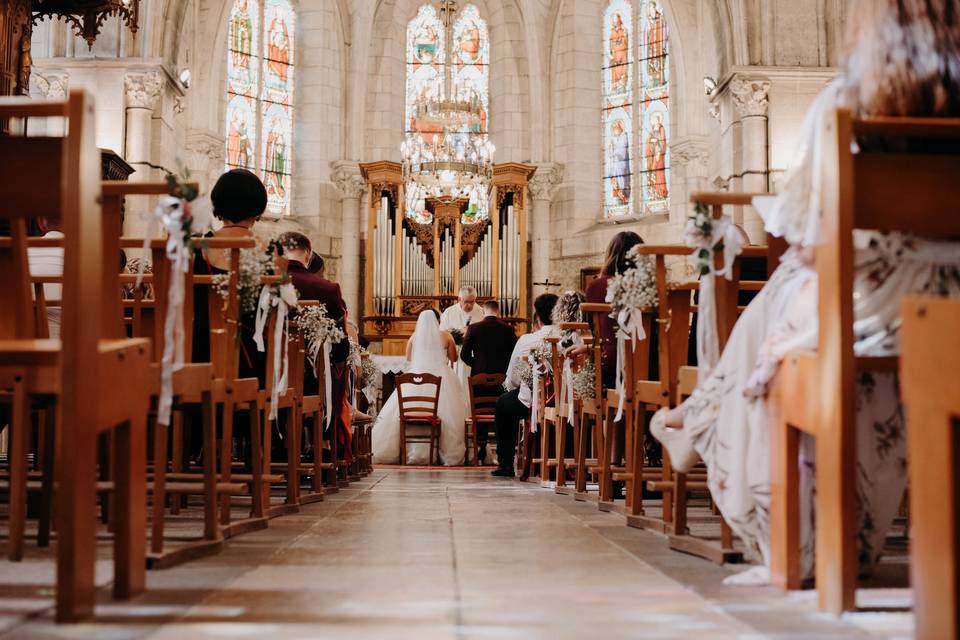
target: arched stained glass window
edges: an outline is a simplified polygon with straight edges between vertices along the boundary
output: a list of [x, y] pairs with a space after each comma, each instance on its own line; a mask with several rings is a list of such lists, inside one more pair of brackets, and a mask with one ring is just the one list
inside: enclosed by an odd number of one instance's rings
[[[610, 0], [604, 15], [603, 38], [604, 61], [603, 73], [604, 213], [608, 219], [638, 213], [642, 215], [669, 212], [669, 75], [667, 27], [660, 0]], [[641, 161], [638, 167], [633, 166], [638, 157]]]
[[633, 14], [630, 0], [612, 0], [608, 5], [604, 18], [603, 113], [604, 157], [604, 208], [606, 217], [624, 216], [633, 211], [633, 83]]
[[[437, 118], [429, 113], [429, 105], [442, 101], [471, 102], [479, 113], [479, 118], [446, 131], [446, 136], [463, 156], [469, 158], [477, 145], [487, 140], [489, 128], [489, 34], [487, 25], [474, 5], [468, 3], [457, 14], [451, 26], [449, 16], [441, 16], [431, 4], [423, 4], [407, 27], [406, 60], [405, 138], [410, 148], [422, 148], [428, 157], [433, 141], [439, 141], [444, 132]], [[408, 184], [406, 210], [408, 215], [422, 222], [429, 222], [433, 216], [425, 209], [424, 195]], [[486, 194], [463, 193], [472, 202], [468, 217], [472, 219], [488, 216]]]
[[267, 212], [276, 215], [287, 215], [290, 210], [294, 94], [294, 52], [296, 16], [288, 0], [235, 0], [230, 14], [228, 54], [228, 95], [226, 117], [226, 168], [247, 168], [260, 174], [268, 191]]

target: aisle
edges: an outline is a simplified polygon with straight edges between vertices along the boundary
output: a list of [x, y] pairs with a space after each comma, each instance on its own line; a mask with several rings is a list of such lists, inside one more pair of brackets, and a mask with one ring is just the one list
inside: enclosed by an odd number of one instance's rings
[[[425, 639], [546, 638], [717, 638], [758, 637], [760, 632], [785, 631], [803, 624], [809, 638], [856, 634], [857, 627], [815, 615], [811, 597], [784, 598], [767, 590], [733, 591], [715, 587], [724, 570], [669, 551], [660, 537], [626, 528], [617, 517], [530, 484], [494, 479], [483, 471], [406, 471], [382, 470], [321, 503], [305, 507], [300, 514], [271, 521], [270, 529], [233, 540], [221, 555], [174, 569], [149, 573], [149, 593], [130, 604], [99, 606], [97, 624], [58, 628], [50, 624], [50, 612], [7, 633], [9, 638], [226, 638]], [[647, 553], [666, 573], [643, 559]], [[684, 585], [665, 573], [681, 577]]]

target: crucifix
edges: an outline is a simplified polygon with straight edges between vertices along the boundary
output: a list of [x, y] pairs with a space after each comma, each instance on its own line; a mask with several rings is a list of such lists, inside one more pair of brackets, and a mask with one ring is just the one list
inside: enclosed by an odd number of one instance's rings
[[553, 282], [550, 281], [549, 276], [545, 281], [541, 282], [534, 282], [533, 285], [538, 286], [542, 286], [549, 289], [549, 288], [561, 286], [561, 283]]
[[439, 11], [444, 25], [449, 29], [453, 21], [453, 18], [457, 11], [457, 4], [456, 0], [441, 0]]

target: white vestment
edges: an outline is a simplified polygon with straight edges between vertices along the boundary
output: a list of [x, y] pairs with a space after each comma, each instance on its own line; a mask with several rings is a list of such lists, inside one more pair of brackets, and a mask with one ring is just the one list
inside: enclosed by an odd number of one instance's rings
[[[468, 325], [483, 320], [484, 314], [479, 304], [475, 304], [471, 312], [468, 313], [464, 311], [459, 303], [446, 308], [441, 315], [440, 324], [440, 329], [444, 331], [458, 330], [464, 336]], [[459, 378], [464, 385], [468, 385], [468, 381], [471, 374], [471, 367], [465, 364], [462, 360], [458, 360], [455, 368]]]

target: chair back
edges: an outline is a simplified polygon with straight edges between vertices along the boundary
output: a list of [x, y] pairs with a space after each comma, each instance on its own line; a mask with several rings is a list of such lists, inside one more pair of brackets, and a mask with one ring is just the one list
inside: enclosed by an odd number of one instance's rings
[[442, 379], [438, 376], [428, 373], [405, 373], [396, 378], [396, 387], [401, 420], [422, 420], [427, 417], [436, 418], [437, 416]]
[[[824, 153], [821, 230], [821, 243], [817, 248], [819, 334], [818, 341], [821, 424], [855, 424], [856, 404], [855, 385], [857, 366], [854, 350], [854, 230], [901, 231], [930, 238], [954, 238], [960, 236], [960, 217], [950, 210], [951, 204], [960, 201], [960, 119], [916, 118], [876, 118], [856, 120], [848, 110], [838, 109], [828, 114], [824, 123]], [[857, 153], [853, 149], [854, 142], [860, 147]]]
[[491, 422], [496, 415], [496, 405], [499, 395], [491, 395], [491, 389], [501, 388], [505, 380], [505, 374], [478, 374], [470, 376], [468, 380], [469, 397], [471, 410], [471, 416], [475, 424], [482, 422]]

